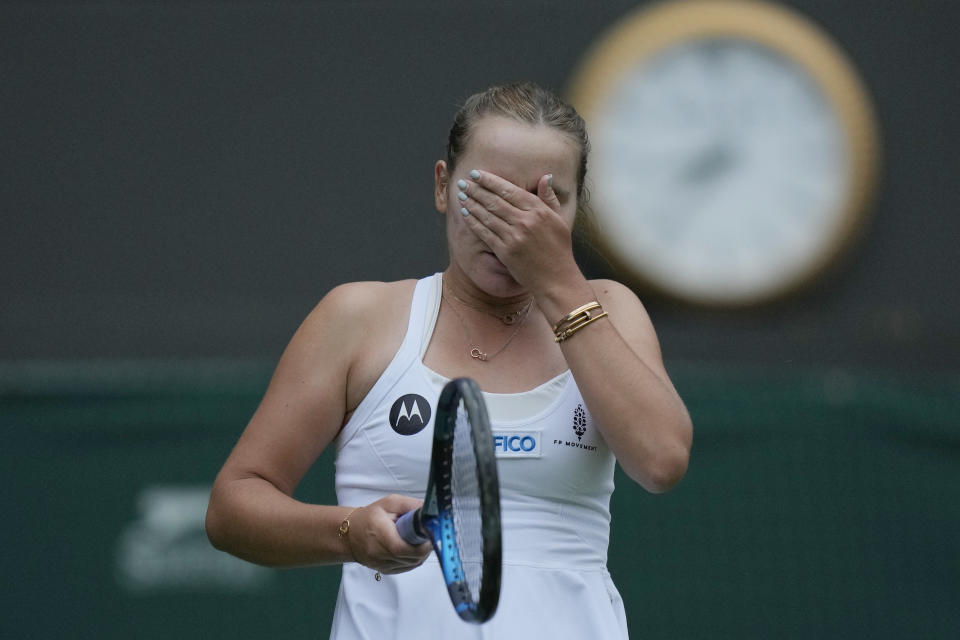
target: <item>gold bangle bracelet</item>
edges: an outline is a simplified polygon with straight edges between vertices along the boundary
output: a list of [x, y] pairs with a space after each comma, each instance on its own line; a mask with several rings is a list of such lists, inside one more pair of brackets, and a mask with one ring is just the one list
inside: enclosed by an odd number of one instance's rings
[[601, 314], [587, 318], [576, 324], [569, 326], [562, 331], [556, 334], [555, 339], [555, 343], [560, 343], [571, 337], [575, 333], [584, 327], [600, 319], [608, 316], [607, 312], [600, 313]]
[[585, 314], [588, 319], [590, 316], [590, 311], [601, 307], [598, 301], [592, 301], [573, 310], [553, 326], [553, 331], [555, 334], [559, 332], [564, 325], [573, 321], [581, 314]]

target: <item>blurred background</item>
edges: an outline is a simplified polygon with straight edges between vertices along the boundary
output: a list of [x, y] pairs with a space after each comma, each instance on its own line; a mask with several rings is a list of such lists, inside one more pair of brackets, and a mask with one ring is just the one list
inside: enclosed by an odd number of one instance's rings
[[[3, 523], [0, 554], [5, 582], [0, 637], [326, 637], [340, 576], [336, 567], [274, 572], [213, 551], [201, 529], [209, 485], [256, 405], [289, 336], [326, 291], [343, 281], [413, 279], [445, 268], [443, 226], [431, 200], [433, 163], [442, 156], [449, 120], [464, 97], [491, 84], [528, 78], [564, 93], [588, 51], [644, 2], [18, 2], [0, 5], [0, 420]], [[644, 638], [951, 638], [960, 635], [960, 299], [956, 263], [960, 227], [958, 83], [960, 4], [944, 3], [796, 1], [777, 3], [817, 25], [843, 50], [866, 88], [879, 127], [881, 167], [860, 232], [825, 272], [784, 297], [743, 308], [701, 307], [647, 288], [591, 242], [577, 248], [585, 273], [634, 283], [658, 329], [667, 367], [693, 415], [696, 437], [689, 475], [674, 492], [651, 497], [618, 474], [609, 565], [626, 602], [632, 636]], [[332, 502], [332, 457], [324, 455], [298, 491], [303, 500]]]

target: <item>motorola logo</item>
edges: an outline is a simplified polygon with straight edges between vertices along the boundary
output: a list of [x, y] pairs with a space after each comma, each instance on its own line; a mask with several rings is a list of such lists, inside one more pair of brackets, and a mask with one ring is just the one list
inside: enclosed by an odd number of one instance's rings
[[389, 422], [394, 431], [402, 435], [412, 435], [421, 431], [429, 422], [431, 415], [431, 407], [425, 398], [416, 394], [406, 394], [397, 399], [392, 405], [389, 416]]

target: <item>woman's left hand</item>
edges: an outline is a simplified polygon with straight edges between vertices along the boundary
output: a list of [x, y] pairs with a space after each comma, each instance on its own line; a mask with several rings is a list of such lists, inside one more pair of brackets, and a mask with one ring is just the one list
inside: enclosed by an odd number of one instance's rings
[[552, 175], [543, 175], [538, 182], [536, 195], [490, 172], [472, 170], [469, 180], [460, 180], [457, 186], [467, 196], [465, 201], [461, 196], [461, 208], [466, 209], [465, 222], [507, 268], [516, 281], [536, 295], [549, 290], [553, 283], [567, 283], [583, 278], [575, 261], [572, 248], [572, 218], [568, 224], [561, 213], [563, 208], [552, 187]]
[[535, 195], [495, 174], [477, 171], [457, 185], [467, 198], [460, 197], [462, 207], [467, 208], [466, 224], [489, 247], [510, 272], [514, 279], [534, 294], [536, 303], [551, 324], [578, 306], [595, 299], [611, 314], [608, 320], [563, 343], [560, 348], [601, 433], [622, 466], [630, 476], [650, 491], [661, 492], [676, 484], [686, 471], [692, 435], [690, 417], [665, 372], [656, 336], [645, 309], [635, 295], [624, 286], [608, 281], [596, 281], [596, 292], [580, 271], [572, 254], [572, 212], [565, 211], [546, 175], [539, 179]]

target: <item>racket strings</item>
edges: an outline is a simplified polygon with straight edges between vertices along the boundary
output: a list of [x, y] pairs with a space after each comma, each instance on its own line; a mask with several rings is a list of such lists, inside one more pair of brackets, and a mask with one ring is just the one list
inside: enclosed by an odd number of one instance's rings
[[476, 458], [469, 416], [462, 403], [458, 409], [454, 430], [451, 483], [452, 487], [452, 512], [463, 571], [463, 577], [470, 592], [470, 600], [476, 603], [480, 595], [483, 578], [483, 550], [482, 515]]

